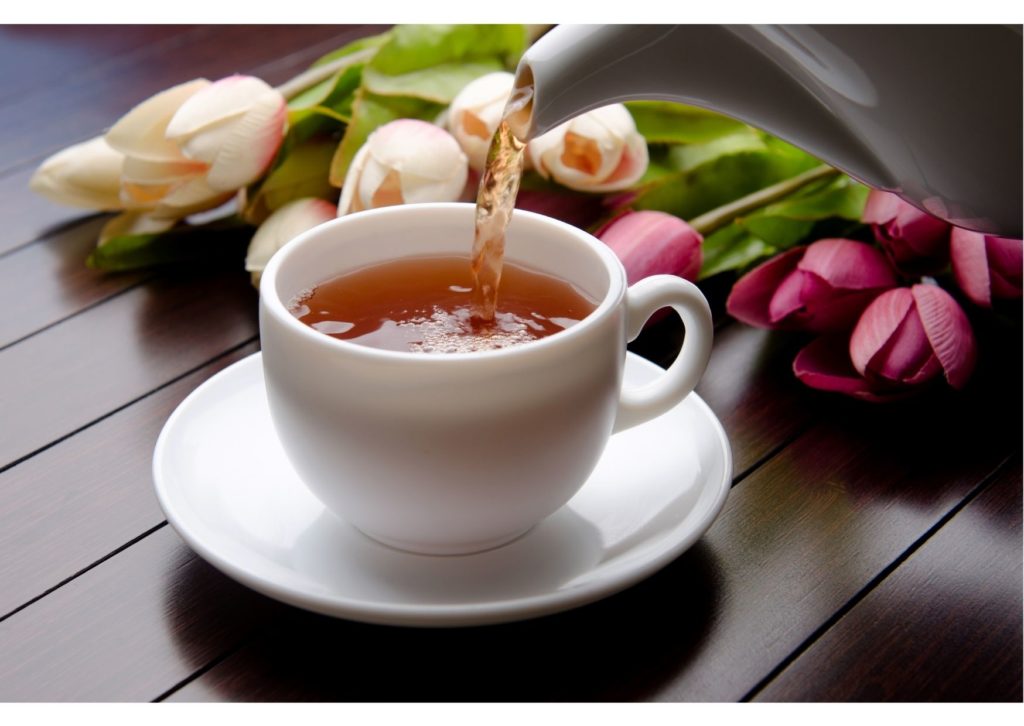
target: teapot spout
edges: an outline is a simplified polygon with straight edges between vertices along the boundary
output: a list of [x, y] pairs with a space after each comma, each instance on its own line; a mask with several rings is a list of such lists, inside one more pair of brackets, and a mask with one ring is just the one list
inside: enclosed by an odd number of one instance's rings
[[557, 26], [528, 49], [517, 68], [516, 86], [521, 96], [532, 96], [530, 106], [512, 126], [519, 138], [530, 139], [581, 113], [611, 103], [644, 99], [677, 101], [729, 115], [778, 136], [873, 187], [891, 191], [932, 214], [960, 226], [1018, 238], [1021, 233], [1021, 37], [1019, 28], [988, 26], [627, 26]]

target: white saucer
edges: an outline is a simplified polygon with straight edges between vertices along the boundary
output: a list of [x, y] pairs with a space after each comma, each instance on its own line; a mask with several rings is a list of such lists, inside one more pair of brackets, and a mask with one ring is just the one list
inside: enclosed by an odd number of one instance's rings
[[[706, 531], [723, 506], [731, 482], [731, 453], [726, 435], [714, 414], [695, 393], [660, 418], [612, 437], [592, 477], [567, 505], [509, 545], [479, 554], [441, 557], [406, 553], [381, 545], [327, 512], [296, 475], [277, 440], [266, 403], [259, 352], [225, 369], [195, 390], [168, 419], [155, 448], [154, 473], [157, 495], [170, 523], [198, 554], [234, 579], [270, 597], [311, 611], [372, 623], [421, 626], [463, 626], [519, 620], [570, 609], [613, 594], [643, 579], [675, 559]], [[664, 372], [654, 364], [629, 353], [625, 372], [628, 384], [642, 383]]]

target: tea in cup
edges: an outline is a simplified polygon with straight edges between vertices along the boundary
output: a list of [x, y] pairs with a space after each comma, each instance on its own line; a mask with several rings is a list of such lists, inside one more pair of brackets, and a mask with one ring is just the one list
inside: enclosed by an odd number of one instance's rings
[[[506, 271], [499, 294], [498, 316], [508, 313], [506, 328], [475, 329], [458, 296], [467, 294], [465, 280], [446, 276], [465, 262], [466, 240], [473, 238], [474, 205], [453, 203], [386, 207], [332, 220], [297, 237], [275, 255], [263, 273], [260, 298], [260, 326], [267, 397], [275, 429], [296, 472], [331, 512], [386, 545], [423, 554], [462, 554], [489, 549], [515, 539], [566, 503], [589, 478], [611, 434], [663, 414], [691, 392], [706, 367], [712, 344], [711, 310], [695, 285], [674, 276], [653, 276], [627, 288], [625, 271], [611, 250], [588, 233], [552, 218], [516, 210], [506, 233]], [[664, 375], [641, 388], [622, 388], [627, 341], [637, 336], [648, 318], [661, 307], [675, 308], [687, 328], [682, 351]], [[337, 306], [318, 305], [333, 285]]]

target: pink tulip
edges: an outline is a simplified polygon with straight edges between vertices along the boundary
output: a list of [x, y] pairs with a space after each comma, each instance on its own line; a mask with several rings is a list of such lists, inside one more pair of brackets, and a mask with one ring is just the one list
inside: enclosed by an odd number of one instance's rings
[[909, 288], [897, 288], [883, 293], [865, 309], [845, 347], [842, 338], [836, 336], [819, 338], [801, 350], [794, 361], [793, 368], [797, 377], [808, 386], [868, 400], [881, 401], [910, 395], [943, 375], [953, 388], [962, 389], [972, 374], [976, 358], [976, 343], [969, 321], [953, 297], [937, 286], [920, 284]]
[[618, 257], [625, 268], [629, 285], [654, 274], [672, 274], [691, 280], [696, 280], [702, 261], [701, 245], [703, 241], [702, 236], [681, 219], [670, 214], [656, 211], [627, 212], [612, 220], [597, 232], [596, 236], [608, 245]]
[[874, 190], [869, 195], [861, 220], [871, 225], [876, 239], [882, 246], [892, 261], [899, 269], [914, 273], [938, 272], [944, 268], [949, 258], [949, 235], [950, 225], [916, 208], [892, 193]]
[[884, 256], [871, 245], [847, 239], [823, 239], [804, 247], [795, 248], [772, 259], [749, 272], [735, 284], [727, 302], [727, 310], [733, 317], [756, 327], [824, 332], [849, 329], [863, 310], [879, 293], [896, 285], [896, 277]]
[[953, 228], [950, 241], [950, 250], [954, 275], [961, 290], [977, 305], [988, 308], [992, 307], [992, 299], [1017, 299], [1022, 297], [1022, 267], [1024, 263], [1024, 244], [1022, 240], [999, 237]]

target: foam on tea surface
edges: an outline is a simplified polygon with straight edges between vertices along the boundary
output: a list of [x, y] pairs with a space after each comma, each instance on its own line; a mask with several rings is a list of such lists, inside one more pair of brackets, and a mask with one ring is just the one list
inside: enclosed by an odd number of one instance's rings
[[289, 309], [297, 318], [319, 332], [366, 346], [390, 350], [430, 353], [465, 353], [500, 349], [550, 336], [580, 321], [597, 306], [568, 282], [512, 264], [505, 264], [501, 292], [492, 321], [485, 321], [475, 315], [472, 272], [465, 256], [405, 258], [363, 268], [323, 282], [293, 302]]

